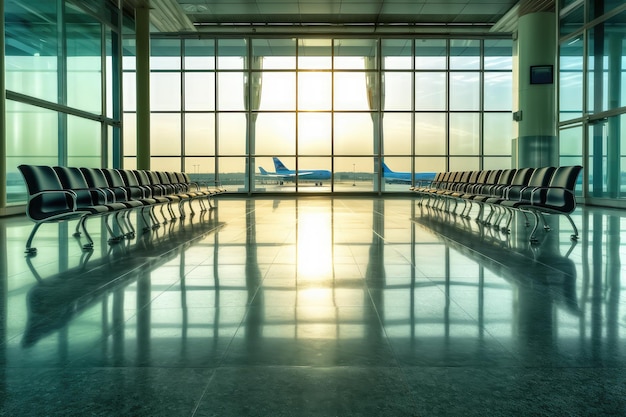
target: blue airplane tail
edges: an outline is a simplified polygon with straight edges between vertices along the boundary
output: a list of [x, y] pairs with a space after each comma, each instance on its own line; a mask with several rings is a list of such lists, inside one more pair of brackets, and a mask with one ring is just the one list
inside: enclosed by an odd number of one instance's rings
[[393, 171], [383, 162], [380, 164], [382, 165], [383, 173], [393, 173]]
[[259, 170], [262, 175], [268, 175], [268, 173], [264, 168], [259, 166]]
[[288, 171], [288, 169], [277, 157], [273, 157], [273, 160], [276, 172], [283, 171]]

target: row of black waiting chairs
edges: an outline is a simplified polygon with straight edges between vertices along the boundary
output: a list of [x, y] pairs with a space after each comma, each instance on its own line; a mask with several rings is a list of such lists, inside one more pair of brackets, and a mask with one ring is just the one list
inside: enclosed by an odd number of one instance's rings
[[[506, 233], [510, 232], [510, 224], [516, 212], [533, 215], [535, 223], [530, 235], [531, 242], [537, 242], [536, 231], [541, 221], [545, 230], [549, 230], [543, 214], [560, 214], [566, 216], [575, 232], [570, 236], [575, 241], [578, 237], [578, 229], [569, 215], [576, 207], [575, 188], [582, 166], [570, 166], [471, 171], [438, 172], [432, 181], [418, 184], [410, 189], [423, 198], [419, 202], [435, 209], [455, 214], [461, 201], [463, 205], [460, 215], [468, 218], [474, 204], [478, 205], [477, 221], [486, 226], [493, 226]], [[488, 206], [489, 213], [485, 218], [485, 210]]]
[[[26, 244], [26, 254], [36, 254], [36, 248], [32, 246], [33, 239], [40, 226], [45, 223], [78, 220], [76, 227], [75, 236], [81, 236], [81, 230], [88, 242], [82, 246], [84, 250], [93, 250], [93, 241], [86, 228], [87, 219], [94, 216], [104, 216], [110, 244], [135, 237], [135, 230], [129, 218], [130, 211], [137, 210], [142, 216], [145, 231], [158, 228], [161, 223], [166, 223], [186, 216], [185, 202], [191, 215], [195, 214], [191, 202], [198, 201], [202, 212], [213, 207], [211, 198], [226, 191], [219, 187], [203, 189], [185, 173], [139, 170], [31, 165], [24, 165], [18, 167], [25, 181], [28, 192], [27, 216], [35, 223]], [[108, 221], [111, 215], [117, 227], [115, 233]], [[163, 219], [159, 221], [155, 212], [157, 206]], [[174, 212], [174, 207], [178, 208], [178, 213]], [[166, 208], [168, 215], [163, 212]]]

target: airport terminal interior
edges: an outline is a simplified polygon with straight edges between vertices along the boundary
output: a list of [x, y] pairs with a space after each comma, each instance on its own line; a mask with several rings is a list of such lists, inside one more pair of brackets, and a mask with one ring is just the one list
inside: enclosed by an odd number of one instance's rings
[[[626, 63], [626, 4], [617, 0], [362, 0], [89, 0], [1, 0], [3, 50], [0, 67], [0, 416], [585, 416], [626, 415], [626, 299], [621, 296], [626, 229]], [[464, 183], [500, 178], [528, 168], [545, 173], [545, 183], [513, 197], [516, 188], [503, 185], [499, 196], [483, 199]], [[562, 187], [556, 174], [574, 166], [576, 175]], [[555, 194], [572, 203], [562, 210], [550, 209]], [[142, 183], [114, 185], [113, 174]], [[445, 177], [458, 187], [444, 194]], [[107, 185], [91, 185], [95, 171]], [[73, 185], [77, 174], [89, 189]]]

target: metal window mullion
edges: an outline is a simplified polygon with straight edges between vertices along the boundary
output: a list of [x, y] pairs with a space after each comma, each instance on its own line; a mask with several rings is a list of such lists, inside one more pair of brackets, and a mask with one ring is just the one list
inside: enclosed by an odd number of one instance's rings
[[380, 38], [375, 39], [376, 45], [376, 68], [375, 70], [377, 75], [376, 79], [378, 85], [376, 87], [378, 93], [377, 96], [377, 106], [376, 115], [378, 119], [378, 178], [379, 176], [378, 184], [378, 188], [377, 192], [379, 196], [382, 195], [384, 181], [382, 173], [382, 160], [384, 153], [383, 145], [384, 141], [383, 134], [383, 85], [382, 62], [382, 42]]
[[[67, 106], [67, 54], [65, 18], [65, 2], [62, 0], [57, 0], [57, 84], [58, 88], [57, 93], [57, 102], [63, 106]], [[58, 165], [67, 165], [68, 157], [67, 124], [67, 115], [59, 111], [57, 116], [58, 122], [57, 131], [58, 129], [57, 158]]]
[[[107, 116], [107, 88], [106, 51], [106, 32], [107, 26], [100, 24], [101, 32], [100, 36], [101, 42], [101, 47], [100, 49], [101, 57], [101, 116]], [[104, 123], [100, 122], [100, 129], [101, 133], [100, 140], [100, 146], [101, 150], [100, 163], [101, 166], [108, 166], [108, 126]]]
[[214, 98], [214, 131], [215, 159], [214, 163], [215, 181], [218, 182], [220, 174], [219, 167], [219, 144], [220, 140], [219, 133], [219, 115], [218, 111], [219, 97], [218, 79], [220, 73], [219, 72], [218, 64], [219, 62], [219, 43], [217, 39], [218, 38], [214, 38], [214, 64], [215, 69], [214, 84], [215, 89]]
[[446, 131], [445, 138], [446, 142], [445, 157], [446, 160], [445, 165], [445, 170], [448, 171], [450, 170], [450, 78], [451, 74], [450, 65], [451, 41], [450, 39], [446, 39], [446, 102], [445, 106], [446, 112]]
[[[416, 49], [415, 42], [415, 38], [411, 38], [411, 43], [411, 115], [411, 166], [411, 172], [415, 174], [416, 168], [415, 162], [417, 146], [416, 145], [416, 137], [417, 133], [415, 127], [415, 119], [416, 97], [415, 91], [416, 87], [415, 78], [417, 74], [415, 66], [415, 55]], [[414, 174], [411, 180], [411, 185], [414, 186], [414, 181], [415, 177]], [[414, 231], [412, 228], [412, 238], [414, 235]], [[412, 255], [414, 256], [414, 251], [412, 251]]]
[[185, 58], [184, 40], [180, 39], [180, 76], [181, 81], [180, 84], [180, 95], [181, 99], [180, 116], [180, 150], [181, 148], [180, 157], [180, 168], [182, 172], [186, 172], [186, 166], [185, 162], [186, 158], [185, 139], [186, 126], [185, 122], [186, 118], [185, 93], [185, 81], [186, 77], [185, 68]]
[[478, 155], [479, 159], [479, 164], [478, 169], [482, 170], [484, 166], [484, 128], [485, 106], [484, 102], [485, 98], [485, 69], [484, 62], [485, 58], [484, 39], [479, 41], [479, 52], [480, 56], [479, 65], [479, 126], [479, 151]]

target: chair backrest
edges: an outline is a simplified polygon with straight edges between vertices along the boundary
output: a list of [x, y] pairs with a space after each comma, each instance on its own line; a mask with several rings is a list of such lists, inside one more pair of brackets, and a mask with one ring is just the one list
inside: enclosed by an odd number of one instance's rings
[[17, 167], [25, 181], [29, 195], [28, 205], [27, 209], [29, 217], [36, 220], [40, 220], [49, 217], [49, 213], [72, 211], [71, 204], [66, 195], [61, 192], [49, 192], [51, 191], [62, 191], [64, 188], [54, 170], [49, 166], [42, 166], [21, 164]]
[[88, 207], [104, 203], [105, 198], [102, 194], [90, 191], [86, 180], [79, 168], [62, 166], [54, 166], [53, 169], [57, 175], [62, 184], [65, 189], [71, 189], [76, 195], [77, 207]]
[[106, 178], [102, 170], [97, 168], [88, 168], [82, 167], [79, 168], [81, 172], [85, 178], [89, 187], [102, 188], [108, 188], [109, 186]]
[[539, 197], [544, 201], [536, 202], [534, 199], [533, 202], [545, 205], [555, 210], [565, 213], [571, 213], [576, 208], [575, 189], [577, 179], [583, 167], [576, 164], [576, 166], [570, 166], [558, 167], [552, 176], [546, 194]]
[[577, 179], [579, 175], [582, 170], [582, 166], [577, 165], [575, 166], [564, 166], [556, 168], [549, 183], [549, 187], [559, 187], [574, 191]]
[[521, 190], [518, 195], [509, 197], [513, 197], [525, 200], [530, 200], [534, 189], [537, 187], [546, 187], [549, 183], [556, 168], [554, 167], [542, 167], [534, 169], [533, 173], [529, 179], [527, 188]]
[[500, 176], [497, 183], [501, 185], [506, 185], [510, 184], [517, 172], [517, 169], [513, 168], [509, 169], [505, 169]]
[[118, 177], [117, 185], [113, 184], [117, 181], [109, 181], [104, 169], [98, 168], [80, 168], [81, 171], [86, 180], [89, 187], [105, 190], [111, 195], [115, 197], [115, 202], [127, 201], [127, 196], [125, 191], [122, 187], [123, 185], [123, 181], [116, 170], [108, 170], [112, 172], [109, 175], [113, 173]]
[[525, 186], [527, 185], [530, 178], [534, 171], [534, 168], [522, 168], [517, 170], [510, 183], [511, 185], [520, 186]]
[[140, 185], [137, 178], [132, 170], [117, 170], [122, 178], [124, 183], [124, 187], [130, 199], [139, 199], [146, 198], [146, 194], [144, 189]]
[[490, 185], [497, 184], [499, 179], [501, 176], [503, 171], [498, 169], [499, 170], [491, 170], [485, 182], [485, 183]]
[[528, 182], [528, 186], [539, 187], [543, 187], [548, 185], [554, 172], [557, 169], [554, 167], [541, 167], [535, 169]]
[[478, 178], [483, 171], [471, 171], [470, 174], [469, 178], [467, 179], [467, 183], [470, 184], [475, 184], [478, 182]]

